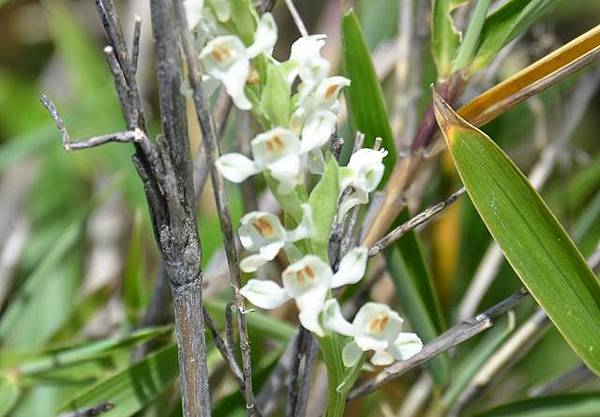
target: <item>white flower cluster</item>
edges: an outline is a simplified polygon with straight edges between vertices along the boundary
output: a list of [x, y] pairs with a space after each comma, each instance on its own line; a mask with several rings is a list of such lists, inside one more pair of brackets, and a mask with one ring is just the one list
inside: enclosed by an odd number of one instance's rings
[[[277, 93], [286, 95], [284, 102], [290, 109], [280, 109], [285, 117], [276, 123], [267, 117], [266, 131], [257, 135], [251, 142], [251, 159], [240, 153], [225, 154], [215, 162], [219, 172], [230, 181], [239, 183], [251, 176], [261, 173], [275, 181], [274, 186], [268, 182], [279, 201], [292, 201], [298, 213], [293, 230], [287, 230], [276, 215], [257, 211], [246, 214], [241, 220], [239, 235], [242, 245], [250, 254], [239, 263], [244, 272], [252, 273], [284, 251], [291, 263], [282, 273], [281, 284], [268, 280], [250, 279], [240, 292], [243, 296], [259, 308], [274, 309], [293, 298], [298, 308], [300, 324], [321, 338], [333, 331], [352, 338], [343, 348], [343, 361], [348, 366], [355, 366], [365, 351], [376, 351], [371, 360], [374, 365], [383, 365], [412, 356], [421, 349], [422, 343], [415, 334], [401, 332], [402, 318], [384, 304], [368, 303], [359, 310], [352, 324], [342, 317], [338, 303], [332, 295], [332, 289], [359, 282], [365, 274], [368, 248], [355, 247], [344, 256], [336, 272], [323, 257], [311, 252], [311, 242], [316, 233], [312, 207], [305, 199], [297, 199], [298, 189], [305, 189], [304, 179], [306, 170], [318, 175], [325, 175], [328, 154], [326, 147], [335, 131], [340, 105], [338, 97], [342, 89], [350, 85], [350, 80], [340, 76], [329, 76], [330, 64], [321, 54], [326, 35], [303, 36], [292, 44], [289, 60], [279, 63], [270, 55], [277, 39], [277, 27], [269, 12], [256, 19], [251, 42], [246, 38], [247, 45], [231, 28], [240, 24], [229, 24], [233, 16], [229, 0], [185, 0], [188, 24], [196, 33], [201, 50], [200, 57], [207, 82], [220, 82], [240, 110], [252, 110], [259, 120], [267, 103], [256, 98], [256, 84], [261, 84], [258, 68], [266, 65], [279, 74], [282, 87]], [[337, 195], [328, 196], [336, 201], [338, 218], [342, 218], [352, 207], [369, 202], [369, 194], [376, 189], [384, 173], [383, 157], [388, 153], [384, 150], [362, 149], [352, 155], [347, 167], [338, 167]], [[349, 187], [352, 192], [343, 193]]]

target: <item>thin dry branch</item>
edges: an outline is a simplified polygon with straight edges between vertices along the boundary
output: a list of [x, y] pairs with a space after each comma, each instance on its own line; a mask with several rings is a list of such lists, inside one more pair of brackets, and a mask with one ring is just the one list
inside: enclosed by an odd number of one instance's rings
[[194, 49], [191, 34], [188, 28], [184, 7], [181, 0], [172, 0], [174, 10], [181, 44], [188, 68], [188, 78], [193, 92], [192, 96], [198, 119], [203, 135], [203, 140], [208, 164], [210, 168], [213, 187], [229, 267], [233, 296], [238, 312], [238, 327], [240, 339], [240, 347], [242, 359], [242, 370], [244, 378], [244, 395], [248, 416], [261, 415], [255, 404], [252, 382], [252, 373], [251, 354], [244, 305], [244, 299], [240, 293], [241, 281], [238, 258], [229, 206], [229, 200], [225, 188], [224, 181], [216, 169], [215, 162], [219, 155], [219, 150], [215, 127], [209, 107], [202, 85], [201, 74], [197, 54]]
[[397, 362], [387, 367], [372, 379], [352, 390], [349, 397], [349, 400], [366, 395], [374, 391], [383, 385], [399, 377], [408, 371], [415, 368], [430, 359], [450, 349], [475, 336], [485, 330], [493, 326], [495, 318], [513, 308], [529, 295], [526, 289], [521, 290], [502, 301], [484, 312], [469, 320], [464, 321], [454, 326], [424, 346], [420, 352], [406, 361]]
[[458, 198], [466, 192], [465, 188], [461, 187], [444, 200], [434, 205], [429, 207], [406, 222], [394, 229], [381, 239], [369, 248], [368, 256], [375, 256], [391, 244], [408, 232], [425, 223], [454, 203]]

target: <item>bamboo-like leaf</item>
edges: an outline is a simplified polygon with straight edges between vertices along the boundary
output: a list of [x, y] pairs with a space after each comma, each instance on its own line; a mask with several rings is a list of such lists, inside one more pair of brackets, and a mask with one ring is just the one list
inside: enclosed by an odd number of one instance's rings
[[[441, 334], [445, 330], [445, 325], [427, 265], [424, 259], [416, 233], [412, 230], [400, 238], [395, 245], [391, 246], [384, 251], [387, 269], [394, 282], [397, 296], [404, 312], [413, 329], [425, 344]], [[436, 384], [442, 386], [446, 385], [449, 380], [449, 367], [447, 355], [443, 354], [433, 358], [426, 364]], [[399, 216], [394, 227], [409, 220], [408, 210], [404, 210]]]
[[438, 71], [438, 79], [447, 79], [452, 70], [452, 63], [459, 47], [460, 43], [460, 35], [454, 25], [451, 14], [453, 10], [467, 2], [467, 0], [434, 0], [432, 7], [432, 41], [431, 41], [433, 57]]
[[600, 408], [600, 394], [595, 393], [591, 394], [574, 394], [560, 395], [528, 399], [508, 404], [505, 404], [493, 409], [476, 415], [479, 417], [598, 417]]
[[475, 53], [483, 26], [486, 20], [486, 15], [492, 0], [479, 0], [476, 5], [464, 39], [461, 44], [456, 57], [453, 62], [452, 71], [454, 72], [459, 70], [471, 62]]
[[388, 156], [384, 160], [386, 170], [380, 186], [384, 185], [391, 173], [391, 169], [396, 160], [396, 153], [384, 97], [358, 20], [354, 12], [350, 11], [343, 17], [342, 26], [342, 36], [343, 58], [345, 75], [351, 80], [351, 85], [345, 90], [352, 128], [354, 132], [360, 131], [365, 134], [365, 147], [372, 147], [376, 137], [381, 137], [383, 146], [388, 152]]
[[572, 348], [593, 371], [600, 375], [600, 283], [560, 224], [537, 193], [514, 164], [494, 142], [482, 132], [460, 118], [438, 95], [434, 93], [434, 105], [437, 119], [446, 141], [458, 172], [474, 205], [489, 231], [501, 248], [512, 267], [536, 300], [544, 309], [557, 328]]
[[532, 64], [513, 76], [480, 95], [458, 110], [458, 114], [470, 123], [476, 126], [481, 126], [497, 117], [525, 99], [530, 97], [557, 83], [561, 80], [600, 56], [600, 24], [594, 28], [541, 59]]
[[488, 64], [505, 45], [523, 32], [542, 15], [554, 6], [559, 0], [509, 0], [503, 4], [500, 8], [487, 18], [482, 29], [481, 36], [481, 42], [472, 63], [470, 70], [474, 71]]
[[157, 352], [150, 355], [134, 365], [119, 372], [89, 389], [60, 408], [60, 412], [66, 412], [91, 408], [108, 403], [111, 409], [102, 413], [102, 417], [128, 417], [140, 410], [173, 382], [178, 374], [177, 348], [174, 344], [166, 347]]

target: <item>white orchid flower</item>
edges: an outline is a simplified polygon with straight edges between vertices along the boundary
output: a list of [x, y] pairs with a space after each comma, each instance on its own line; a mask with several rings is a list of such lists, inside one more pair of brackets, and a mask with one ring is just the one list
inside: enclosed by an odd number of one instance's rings
[[231, 97], [236, 107], [242, 110], [250, 110], [253, 106], [246, 96], [244, 90], [250, 71], [250, 60], [266, 51], [271, 51], [277, 39], [277, 28], [271, 13], [265, 13], [259, 21], [253, 45], [246, 48], [241, 39], [233, 35], [218, 36], [208, 42], [201, 52], [200, 57], [204, 70], [209, 76], [222, 82], [227, 92]]
[[387, 153], [384, 149], [376, 150], [364, 148], [354, 153], [351, 157], [347, 166], [341, 170], [341, 175], [340, 182], [342, 193], [347, 187], [352, 187], [352, 192], [341, 202], [338, 210], [341, 218], [353, 207], [359, 204], [364, 204], [368, 203], [369, 199], [368, 195], [376, 189], [380, 182], [383, 176], [385, 167], [382, 162]]
[[[311, 88], [317, 85], [321, 80], [327, 76], [330, 68], [330, 63], [320, 55], [320, 51], [325, 44], [326, 35], [321, 34], [305, 36], [298, 39], [292, 44], [289, 62], [291, 69], [288, 75], [288, 81], [291, 85], [298, 75], [304, 84], [305, 89], [308, 85]], [[306, 90], [305, 94], [310, 92]]]
[[299, 320], [303, 327], [320, 336], [324, 334], [319, 318], [324, 306], [325, 300], [330, 289], [357, 282], [361, 279], [365, 272], [367, 259], [367, 249], [363, 247], [358, 247], [351, 250], [341, 261], [339, 270], [334, 274], [330, 266], [318, 257], [314, 255], [307, 255], [287, 267], [282, 274], [282, 287], [273, 281], [252, 279], [240, 290], [241, 294], [253, 304], [261, 308], [270, 309], [278, 307], [290, 299], [295, 299], [299, 312]]
[[302, 204], [303, 218], [301, 222], [295, 229], [288, 231], [282, 225], [278, 217], [270, 213], [257, 211], [251, 212], [243, 216], [238, 233], [242, 244], [247, 251], [258, 252], [245, 258], [240, 262], [240, 268], [245, 272], [255, 272], [258, 268], [276, 257], [281, 248], [288, 244], [310, 237], [312, 230], [312, 217], [310, 205]]
[[188, 26], [191, 29], [195, 28], [200, 22], [203, 15], [204, 4], [204, 0], [183, 0], [183, 4], [187, 20]]
[[[301, 132], [302, 153], [310, 153], [309, 167], [313, 173], [321, 174], [323, 166], [319, 162], [324, 160], [320, 148], [329, 142], [331, 135], [335, 132], [339, 108], [338, 95], [343, 87], [350, 85], [350, 80], [344, 77], [339, 76], [335, 76], [324, 79], [319, 85], [316, 90], [300, 101], [299, 105], [292, 115], [290, 123], [291, 129], [297, 132]], [[317, 164], [313, 164], [316, 160]]]
[[289, 194], [298, 183], [300, 171], [300, 162], [301, 144], [297, 136], [289, 130], [282, 128], [275, 128], [257, 135], [251, 142], [252, 160], [239, 153], [232, 153], [226, 154], [217, 159], [216, 165], [220, 173], [227, 179], [233, 182], [240, 183], [250, 176], [263, 171], [269, 172], [279, 183], [279, 193]]
[[413, 333], [402, 332], [403, 320], [398, 313], [390, 309], [388, 305], [372, 302], [366, 303], [357, 313], [352, 323], [348, 322], [342, 315], [338, 301], [330, 298], [326, 303], [323, 313], [323, 323], [324, 327], [344, 335], [354, 338], [344, 346], [342, 353], [342, 359], [345, 366], [352, 367], [356, 364], [364, 352], [373, 350], [375, 354], [370, 359], [372, 364], [378, 366], [386, 366], [397, 360], [406, 360], [418, 353], [422, 348], [423, 344], [419, 337]]

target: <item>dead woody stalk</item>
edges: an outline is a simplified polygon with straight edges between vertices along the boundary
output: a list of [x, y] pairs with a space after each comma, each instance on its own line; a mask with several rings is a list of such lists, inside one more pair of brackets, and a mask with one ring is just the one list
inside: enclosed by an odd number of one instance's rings
[[173, 10], [170, 0], [151, 0], [152, 22], [155, 44], [160, 111], [163, 133], [155, 142], [149, 140], [139, 92], [135, 78], [139, 45], [139, 18], [136, 22], [133, 46], [130, 53], [125, 43], [122, 28], [112, 0], [97, 0], [96, 4], [109, 45], [105, 51], [128, 131], [110, 135], [103, 135], [72, 144], [66, 129], [54, 105], [46, 97], [42, 97], [42, 103], [46, 106], [62, 134], [65, 148], [74, 150], [98, 146], [108, 142], [132, 142], [135, 148], [134, 164], [143, 183], [155, 237], [171, 287], [179, 356], [184, 416], [204, 417], [211, 415], [204, 333], [204, 319], [202, 309], [202, 292], [201, 250], [196, 222], [193, 180], [184, 100], [180, 93], [182, 78], [182, 69]]

